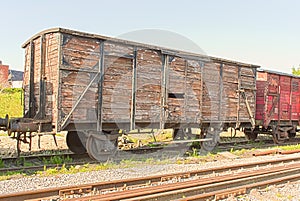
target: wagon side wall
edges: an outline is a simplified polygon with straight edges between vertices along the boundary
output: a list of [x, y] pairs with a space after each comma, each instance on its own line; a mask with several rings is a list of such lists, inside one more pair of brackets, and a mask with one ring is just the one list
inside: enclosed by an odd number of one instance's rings
[[254, 125], [255, 123], [256, 107], [256, 98], [257, 98], [256, 94], [257, 88], [256, 84], [257, 74], [257, 68], [249, 67], [245, 67], [241, 66], [240, 69], [239, 77], [240, 81], [240, 85], [239, 92], [240, 90], [239, 97], [240, 101], [239, 106], [240, 107], [239, 112], [239, 121], [242, 122], [249, 122], [250, 118], [252, 118]]
[[256, 67], [250, 65], [218, 59], [208, 62], [208, 58], [204, 59], [194, 55], [178, 56], [182, 53], [174, 53], [155, 47], [116, 40], [98, 36], [61, 30], [56, 30], [52, 32], [43, 32], [29, 41], [25, 46], [24, 109], [28, 117], [42, 118], [51, 120], [57, 131], [62, 130], [70, 130], [70, 127], [66, 128], [70, 123], [87, 123], [85, 129], [100, 129], [105, 124], [106, 129], [111, 127], [131, 129], [137, 126], [164, 127], [175, 127], [184, 124], [199, 126], [204, 122], [250, 123], [250, 113], [255, 114]]
[[300, 78], [292, 78], [292, 89], [291, 108], [291, 117], [293, 121], [297, 121], [299, 125], [300, 117]]
[[237, 127], [242, 123], [250, 125], [251, 121], [251, 116], [254, 116], [256, 111], [256, 67], [245, 66], [229, 62], [223, 62], [212, 60], [212, 62], [206, 63], [203, 70], [203, 105], [202, 116], [204, 122], [213, 123], [218, 123], [216, 122], [231, 124], [236, 124]]
[[265, 117], [266, 104], [267, 100], [267, 86], [268, 74], [264, 72], [257, 72], [257, 90], [256, 97], [257, 95], [256, 102], [256, 124], [258, 125], [262, 125]]
[[58, 125], [58, 130], [63, 129], [63, 126], [67, 124], [67, 121], [87, 121], [95, 124], [97, 120], [97, 111], [98, 87], [97, 82], [91, 82], [97, 75], [99, 78], [100, 56], [100, 40], [66, 34], [62, 33], [61, 36], [61, 43], [59, 67], [58, 106], [58, 115], [57, 119]]
[[57, 98], [58, 80], [58, 59], [59, 55], [58, 51], [59, 47], [59, 33], [48, 33], [35, 38], [29, 43], [25, 46], [25, 54], [24, 77], [23, 87], [24, 91], [24, 115], [27, 117], [46, 120], [51, 122], [54, 127], [56, 126], [57, 112], [57, 106], [56, 102]]
[[256, 117], [258, 125], [262, 125], [266, 128], [272, 124], [279, 124], [277, 123], [286, 124], [298, 124], [300, 117], [300, 98], [299, 100], [300, 91], [299, 86], [300, 82], [300, 78], [284, 74], [277, 73], [273, 72], [258, 72], [258, 76], [257, 85], [260, 88], [257, 92], [258, 99], [256, 104], [258, 109]]

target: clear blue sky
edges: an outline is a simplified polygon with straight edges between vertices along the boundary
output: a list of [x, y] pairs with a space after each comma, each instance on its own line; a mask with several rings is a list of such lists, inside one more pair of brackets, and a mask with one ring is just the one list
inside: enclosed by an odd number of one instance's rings
[[45, 29], [56, 27], [62, 27], [110, 36], [115, 36], [135, 30], [148, 29], [162, 29], [177, 33], [186, 37], [193, 41], [209, 55], [260, 65], [264, 68], [290, 73], [293, 66], [298, 67], [300, 63], [300, 1], [296, 0], [222, 0], [187, 0], [183, 1], [153, 0], [149, 1], [135, 0], [120, 1], [114, 0], [99, 1], [95, 0], [46, 0], [42, 1], [34, 0], [19, 1], [15, 0], [1, 1], [0, 11], [1, 15], [0, 24], [0, 60], [9, 65], [13, 69], [23, 70], [24, 52], [21, 45], [34, 34]]

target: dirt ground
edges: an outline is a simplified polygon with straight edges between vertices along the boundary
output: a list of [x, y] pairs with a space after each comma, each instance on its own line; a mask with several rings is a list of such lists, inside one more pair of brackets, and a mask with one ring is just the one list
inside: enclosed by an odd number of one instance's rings
[[[34, 136], [32, 139], [32, 147], [30, 152], [29, 150], [29, 144], [22, 143], [21, 148], [21, 155], [28, 155], [32, 153], [33, 152], [42, 152], [46, 150], [52, 150], [67, 149], [67, 146], [65, 141], [66, 137], [66, 133], [58, 133], [57, 135], [56, 133], [56, 138], [58, 146], [56, 147], [54, 140], [52, 135], [45, 135], [40, 137], [40, 144], [41, 148], [38, 148], [38, 136]], [[8, 136], [6, 132], [0, 131], [0, 156], [4, 158], [5, 157], [13, 157], [17, 156], [17, 140], [12, 138]]]

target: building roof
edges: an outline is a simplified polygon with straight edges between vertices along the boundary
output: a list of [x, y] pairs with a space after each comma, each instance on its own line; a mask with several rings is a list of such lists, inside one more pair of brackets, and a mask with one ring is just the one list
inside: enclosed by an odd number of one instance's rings
[[23, 71], [11, 70], [10, 71], [10, 80], [13, 81], [23, 81], [23, 76], [24, 72]]

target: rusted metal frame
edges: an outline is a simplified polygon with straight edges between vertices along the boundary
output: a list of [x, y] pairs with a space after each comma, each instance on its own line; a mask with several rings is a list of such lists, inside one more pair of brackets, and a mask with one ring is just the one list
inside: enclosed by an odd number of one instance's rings
[[130, 130], [134, 130], [135, 128], [135, 122], [136, 104], [136, 97], [137, 79], [137, 47], [134, 47], [133, 65], [132, 74], [132, 95], [131, 104], [130, 125]]
[[31, 41], [30, 42], [30, 66], [29, 89], [29, 109], [28, 114], [24, 115], [27, 117], [33, 117], [35, 112], [35, 106], [34, 89], [34, 56], [34, 50], [35, 52], [34, 44], [33, 40]]
[[97, 114], [97, 131], [101, 132], [102, 130], [102, 125], [103, 107], [103, 89], [104, 73], [105, 69], [104, 68], [104, 55], [105, 57], [104, 50], [104, 41], [100, 41], [100, 54], [99, 65], [98, 72], [96, 73], [100, 73], [100, 80], [98, 83], [98, 97]]
[[167, 116], [167, 106], [168, 108], [167, 101], [167, 84], [168, 66], [168, 59], [169, 59], [168, 55], [161, 53], [162, 62], [161, 85], [161, 106], [160, 123], [160, 129], [164, 129], [165, 127], [165, 123]]
[[222, 111], [222, 108], [224, 107], [221, 107], [222, 105], [223, 98], [222, 100], [223, 94], [223, 63], [220, 63], [220, 68], [219, 66], [220, 72], [219, 71], [220, 75], [219, 73], [220, 77], [220, 81], [219, 96], [219, 111], [218, 120], [221, 121], [222, 121], [221, 116], [221, 114], [225, 111]]
[[59, 73], [58, 71], [58, 75], [57, 82], [58, 82], [57, 89], [57, 95], [56, 99], [57, 109], [56, 128], [55, 126], [57, 132], [58, 131], [62, 130], [62, 127], [60, 123], [62, 121], [61, 117], [62, 119], [62, 100], [61, 91], [62, 81], [61, 79], [62, 75], [62, 71], [60, 68], [60, 67], [63, 63], [62, 58], [62, 48], [63, 44], [64, 36], [61, 32], [58, 36], [58, 56], [58, 61], [57, 66]]

